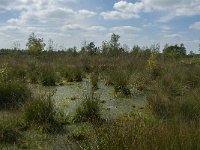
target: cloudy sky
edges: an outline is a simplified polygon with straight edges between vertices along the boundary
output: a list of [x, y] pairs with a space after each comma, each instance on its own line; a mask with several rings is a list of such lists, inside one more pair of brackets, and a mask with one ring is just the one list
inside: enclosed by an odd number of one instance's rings
[[12, 48], [13, 42], [17, 41], [21, 44], [21, 48], [24, 48], [28, 37], [33, 32], [40, 37], [44, 38], [47, 41], [50, 37], [56, 43], [67, 48], [75, 46], [80, 47], [85, 41], [89, 42], [94, 41], [96, 45], [100, 45], [102, 41], [110, 39], [110, 34], [115, 33], [121, 35], [120, 42], [125, 43], [130, 47], [134, 45], [147, 46], [158, 43], [162, 46], [166, 43], [174, 44], [175, 43], [184, 43], [188, 50], [198, 51], [198, 46], [200, 42], [200, 0], [121, 0], [42, 0], [0, 0], [0, 48]]

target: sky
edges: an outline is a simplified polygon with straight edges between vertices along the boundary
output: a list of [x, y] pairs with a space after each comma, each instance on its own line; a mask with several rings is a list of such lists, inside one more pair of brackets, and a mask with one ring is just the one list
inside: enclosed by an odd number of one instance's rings
[[144, 46], [150, 46], [154, 44], [160, 44], [161, 48], [167, 43], [170, 44], [176, 44], [184, 43], [188, 51], [198, 52], [200, 41], [200, 0], [0, 0], [0, 48], [12, 48], [15, 42], [20, 43], [21, 48], [25, 48], [26, 43], [29, 36], [33, 32], [39, 37], [44, 39], [46, 43], [51, 38], [58, 47], [65, 47], [67, 48], [75, 46], [79, 48], [86, 42], [94, 42], [97, 46], [101, 45], [102, 41], [109, 41], [112, 33], [120, 35], [120, 41], [121, 45], [126, 44], [131, 48], [135, 45]]

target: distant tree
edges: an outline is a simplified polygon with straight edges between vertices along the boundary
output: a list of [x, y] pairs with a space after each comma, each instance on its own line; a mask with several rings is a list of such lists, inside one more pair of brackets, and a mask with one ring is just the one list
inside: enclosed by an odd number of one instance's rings
[[109, 43], [107, 41], [103, 41], [102, 44], [101, 48], [102, 50], [101, 51], [103, 55], [108, 55], [111, 48]]
[[176, 57], [176, 58], [185, 56], [186, 54], [186, 47], [185, 49], [184, 44], [180, 44], [180, 46], [179, 46], [176, 44], [177, 45], [165, 47], [163, 50], [163, 52], [164, 56], [171, 57]]
[[200, 53], [200, 42], [199, 44], [199, 55]]
[[190, 51], [189, 54], [189, 56], [195, 56], [195, 53], [192, 51]]
[[74, 56], [78, 55], [77, 54], [77, 47], [75, 46], [72, 48], [68, 48], [67, 50], [67, 54]]
[[138, 45], [134, 45], [130, 53], [134, 56], [138, 57], [141, 51], [141, 49]]
[[21, 46], [19, 42], [20, 41], [15, 41], [14, 43], [13, 41], [12, 49], [15, 50], [20, 50], [20, 46]]
[[29, 36], [28, 41], [26, 44], [28, 50], [32, 52], [41, 52], [45, 49], [44, 48], [46, 45], [43, 40], [42, 38], [37, 38], [34, 33], [33, 33]]
[[48, 40], [47, 51], [53, 51], [54, 49], [54, 45], [55, 45], [52, 39], [50, 39]]
[[129, 52], [130, 50], [129, 46], [127, 44], [123, 44], [122, 48], [124, 52]]
[[90, 43], [86, 45], [86, 49], [89, 55], [93, 55], [97, 54], [97, 48], [94, 43], [95, 42], [90, 42]]
[[120, 46], [119, 40], [120, 36], [116, 34], [113, 33], [111, 36], [111, 38], [110, 42], [109, 42], [111, 47], [114, 49], [118, 49]]

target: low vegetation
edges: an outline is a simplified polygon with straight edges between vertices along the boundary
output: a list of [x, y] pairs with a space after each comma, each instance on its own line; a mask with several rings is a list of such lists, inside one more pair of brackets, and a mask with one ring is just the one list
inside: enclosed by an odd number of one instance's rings
[[41, 96], [43, 97], [39, 97], [29, 102], [25, 105], [23, 110], [24, 118], [25, 121], [28, 126], [35, 126], [39, 128], [39, 130], [46, 132], [54, 133], [59, 132], [63, 130], [63, 124], [67, 123], [65, 122], [61, 122], [65, 120], [64, 119], [61, 121], [57, 120], [62, 118], [58, 118], [57, 115], [60, 112], [56, 112], [55, 106], [54, 105], [50, 97], [51, 96]]
[[98, 101], [95, 99], [90, 99], [88, 98], [84, 100], [82, 104], [79, 108], [77, 108], [75, 115], [73, 119], [74, 122], [94, 122], [101, 118], [100, 115], [100, 109]]
[[[119, 42], [120, 35], [112, 34], [110, 41], [104, 41], [101, 47], [97, 47], [91, 42], [82, 47], [78, 52], [76, 48], [62, 49], [55, 51], [51, 50], [49, 51], [45, 50], [45, 44], [43, 39], [39, 38], [33, 33], [28, 40], [26, 50], [12, 50], [4, 49], [0, 50], [0, 148], [4, 148], [7, 145], [20, 145], [19, 143], [27, 140], [27, 133], [38, 132], [40, 135], [57, 139], [62, 138], [63, 143], [67, 141], [67, 144], [72, 143], [81, 149], [114, 149], [199, 149], [200, 145], [200, 100], [199, 96], [200, 90], [200, 58], [199, 54], [187, 55], [184, 45], [169, 45], [164, 48], [162, 54], [158, 45], [142, 48], [138, 46], [134, 46], [130, 51], [126, 50]], [[84, 82], [90, 80], [92, 95], [86, 98], [82, 98], [82, 102], [71, 116], [64, 112], [68, 112], [69, 107], [63, 107], [64, 111], [60, 108], [54, 105], [56, 100], [52, 100], [50, 96], [41, 96], [44, 91], [39, 89], [51, 90], [55, 88], [50, 86], [58, 86], [62, 85], [67, 86], [73, 84], [82, 89], [81, 83], [74, 84], [73, 82]], [[145, 106], [138, 108], [133, 107], [133, 111], [118, 118], [109, 118], [103, 119], [101, 111], [105, 109], [108, 113], [110, 108], [103, 108], [103, 103], [107, 105], [107, 100], [101, 103], [97, 97], [97, 94], [104, 94], [101, 84], [104, 82], [113, 90], [116, 102], [119, 103], [128, 98], [134, 101], [138, 93], [143, 94], [147, 97], [147, 102]], [[72, 130], [78, 126], [85, 124], [84, 131], [82, 129]], [[71, 101], [66, 100], [66, 102], [76, 102], [80, 98], [71, 98]], [[29, 145], [26, 149], [35, 149]], [[73, 118], [71, 122], [68, 116]], [[5, 111], [7, 115], [3, 115]]]

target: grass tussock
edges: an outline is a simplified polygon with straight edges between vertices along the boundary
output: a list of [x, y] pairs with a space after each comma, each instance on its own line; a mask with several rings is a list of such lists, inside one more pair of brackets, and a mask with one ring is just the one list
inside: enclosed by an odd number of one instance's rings
[[21, 81], [22, 80], [17, 80], [11, 73], [10, 75], [10, 70], [6, 67], [0, 69], [0, 109], [14, 109], [18, 108], [24, 104], [27, 100], [27, 98], [31, 96], [31, 93], [29, 89], [26, 85], [26, 84]]
[[59, 132], [63, 130], [63, 124], [67, 122], [61, 122], [65, 120], [64, 118], [62, 121], [58, 120], [62, 118], [58, 118], [58, 111], [57, 113], [54, 105], [50, 97], [49, 96], [45, 97], [40, 97], [34, 100], [28, 102], [24, 107], [23, 114], [24, 112], [24, 119], [28, 126], [32, 126], [33, 125], [39, 128], [39, 130], [46, 132], [54, 133]]
[[73, 119], [74, 122], [94, 122], [100, 119], [101, 118], [100, 115], [100, 110], [99, 101], [98, 103], [97, 99], [91, 98], [93, 99], [88, 98], [86, 99], [85, 99], [81, 105], [77, 109], [75, 113], [75, 115]]
[[18, 115], [11, 113], [9, 115], [7, 114], [2, 116], [2, 112], [1, 114], [0, 121], [0, 144], [12, 144], [17, 143], [21, 140], [22, 136], [21, 132], [20, 131], [22, 130], [23, 126], [23, 122], [19, 115]]

